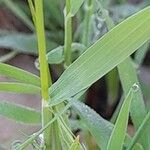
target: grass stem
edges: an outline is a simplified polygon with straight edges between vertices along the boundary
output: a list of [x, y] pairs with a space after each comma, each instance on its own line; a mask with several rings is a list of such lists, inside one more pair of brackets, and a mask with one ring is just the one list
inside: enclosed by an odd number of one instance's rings
[[94, 0], [88, 0], [85, 7], [85, 14], [84, 25], [84, 29], [82, 43], [86, 46], [90, 45], [89, 44], [90, 31], [91, 25], [91, 20], [90, 22], [91, 18], [93, 12]]
[[[46, 58], [46, 47], [45, 38], [44, 23], [43, 6], [43, 0], [35, 0], [35, 6], [36, 22], [35, 26], [36, 28], [38, 43], [39, 54], [40, 70], [41, 85], [42, 97], [42, 127], [43, 127], [49, 122], [52, 117], [52, 115], [49, 109], [46, 105], [47, 105], [49, 99], [50, 99], [48, 91], [49, 86], [51, 86], [52, 85], [51, 76], [50, 76], [48, 64]], [[44, 140], [46, 148], [46, 150], [50, 150], [51, 148], [51, 126], [44, 131]]]
[[72, 18], [70, 17], [68, 17], [68, 13], [70, 12], [70, 6], [71, 8], [70, 4], [70, 0], [66, 0], [66, 6], [65, 21], [65, 34], [64, 49], [65, 61], [65, 65], [68, 66], [71, 64], [71, 51], [72, 37]]

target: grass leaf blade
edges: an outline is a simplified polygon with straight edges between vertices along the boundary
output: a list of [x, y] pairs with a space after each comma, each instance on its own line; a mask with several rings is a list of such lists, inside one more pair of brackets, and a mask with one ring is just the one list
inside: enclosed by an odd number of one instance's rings
[[30, 94], [40, 94], [41, 90], [40, 87], [29, 84], [12, 82], [0, 82], [0, 91], [9, 92], [19, 93]]
[[115, 67], [124, 60], [130, 55], [138, 48], [150, 38], [150, 25], [149, 27], [150, 19], [150, 7], [147, 7], [147, 8], [143, 10], [122, 22], [122, 23], [118, 25], [106, 34], [99, 40], [84, 52], [75, 62], [71, 64], [68, 68], [57, 81], [57, 82], [50, 87], [50, 94], [53, 100], [57, 100], [70, 98], [80, 91], [88, 87]]
[[123, 147], [124, 141], [126, 134], [127, 127], [129, 114], [130, 107], [131, 101], [133, 97], [133, 90], [131, 89], [128, 94], [124, 101], [123, 105], [122, 106], [118, 117], [113, 130], [111, 134], [111, 136], [108, 143], [107, 150], [113, 150], [111, 149], [121, 150]]
[[40, 113], [32, 109], [18, 105], [9, 103], [9, 102], [0, 101], [0, 115], [4, 116], [8, 118], [16, 121], [21, 123], [34, 124], [39, 124], [41, 121], [41, 117]]
[[40, 78], [37, 76], [29, 72], [25, 71], [21, 69], [7, 64], [1, 63], [0, 64], [0, 75], [3, 75], [19, 81], [26, 83], [32, 84], [38, 86], [40, 86]]
[[69, 15], [70, 13], [71, 17], [75, 16], [75, 15], [78, 11], [82, 4], [83, 4], [84, 0], [71, 0], [71, 5], [70, 3], [71, 7]]
[[[123, 89], [125, 95], [127, 95], [128, 91], [129, 91], [131, 86], [135, 83], [136, 83], [140, 86], [137, 75], [136, 70], [133, 65], [132, 60], [131, 58], [128, 58], [120, 64], [119, 63], [118, 68], [119, 74]], [[132, 120], [136, 130], [138, 129], [141, 124], [141, 123], [146, 115], [146, 111], [144, 102], [143, 97], [141, 90], [140, 88], [138, 92], [133, 95], [133, 100], [131, 104], [131, 107], [130, 112]], [[144, 136], [141, 137], [140, 142], [142, 142], [143, 146], [145, 150], [149, 150], [150, 146], [149, 141], [149, 137], [150, 135], [148, 133], [149, 129], [147, 129]]]
[[113, 125], [112, 124], [101, 117], [92, 109], [83, 103], [79, 102], [75, 100], [70, 102], [72, 103], [71, 104], [76, 113], [80, 116], [82, 123], [84, 123], [95, 139], [97, 143], [102, 150], [105, 150], [107, 146], [107, 143], [111, 134], [113, 127]]

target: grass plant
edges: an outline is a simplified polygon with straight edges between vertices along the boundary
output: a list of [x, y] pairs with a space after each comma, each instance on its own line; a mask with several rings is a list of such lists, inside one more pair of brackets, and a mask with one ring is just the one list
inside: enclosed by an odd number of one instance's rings
[[[41, 95], [41, 111], [39, 112], [33, 109], [16, 104], [7, 102], [3, 99], [0, 103], [0, 115], [4, 116], [17, 122], [29, 125], [40, 125], [41, 129], [35, 133], [31, 135], [15, 148], [15, 150], [24, 150], [30, 145], [33, 149], [46, 150], [88, 150], [88, 142], [85, 137], [75, 136], [72, 130], [72, 122], [76, 128], [79, 129], [84, 133], [90, 133], [89, 136], [93, 138], [96, 144], [92, 149], [111, 150], [150, 150], [149, 122], [150, 118], [150, 112], [147, 113], [141, 88], [141, 84], [138, 78], [138, 74], [134, 64], [135, 63], [140, 66], [148, 50], [150, 37], [150, 5], [128, 17], [116, 25], [109, 14], [109, 7], [110, 3], [108, 1], [104, 2], [100, 0], [68, 0], [61, 2], [55, 0], [54, 7], [50, 6], [48, 0], [28, 0], [28, 8], [25, 12], [19, 4], [15, 5], [11, 0], [1, 1], [14, 13], [18, 16], [27, 27], [31, 30], [32, 34], [13, 33], [10, 35], [6, 32], [0, 32], [0, 47], [10, 48], [14, 50], [6, 55], [0, 57], [0, 75], [13, 79], [13, 82], [0, 82], [0, 91], [9, 92]], [[116, 103], [119, 89], [119, 79], [121, 82], [122, 90], [122, 97], [114, 114], [111, 121], [104, 119], [92, 109], [81, 101], [82, 97], [91, 85], [103, 77], [104, 75], [107, 81], [108, 105], [111, 106]], [[19, 68], [3, 63], [14, 56], [21, 51], [34, 54], [38, 56], [40, 77]], [[98, 9], [101, 13], [101, 18], [105, 23], [105, 27], [108, 31], [94, 42], [91, 36], [95, 34], [92, 24], [93, 18]], [[49, 64], [61, 64], [63, 68], [63, 72], [56, 82], [53, 83]], [[132, 138], [127, 132], [129, 116], [130, 114], [135, 132]], [[75, 19], [78, 19], [76, 30], [81, 32], [79, 40], [76, 41], [73, 24]], [[62, 11], [64, 11], [64, 23], [61, 15]], [[135, 52], [135, 59], [130, 56]], [[125, 1], [118, 1], [124, 5]], [[57, 38], [61, 35], [65, 36], [62, 38]], [[29, 36], [33, 41], [27, 40]], [[47, 31], [52, 28], [54, 31]], [[64, 10], [59, 10], [62, 6]], [[52, 12], [57, 12], [55, 16]], [[37, 139], [41, 140], [37, 144]], [[65, 44], [60, 45], [61, 41]], [[64, 31], [62, 34], [62, 28]]]

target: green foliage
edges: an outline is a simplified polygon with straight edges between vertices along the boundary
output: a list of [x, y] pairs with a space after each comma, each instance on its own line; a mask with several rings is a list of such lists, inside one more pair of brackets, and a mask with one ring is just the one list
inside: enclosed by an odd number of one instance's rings
[[149, 124], [150, 118], [150, 111], [149, 111], [142, 122], [140, 126], [135, 134], [133, 138], [129, 144], [127, 150], [131, 150], [140, 137], [144, 134], [143, 133]]
[[77, 137], [74, 141], [69, 150], [80, 150], [80, 148], [79, 137]]
[[31, 20], [30, 19], [27, 15], [18, 5], [14, 4], [15, 3], [11, 0], [2, 0], [5, 5], [19, 18], [32, 30], [34, 30], [34, 27]]
[[[128, 123], [129, 112], [131, 103], [131, 101], [133, 98], [133, 91], [134, 93], [133, 89], [131, 89], [128, 94], [126, 98], [123, 103], [121, 108], [117, 119], [113, 130], [110, 137], [107, 147], [107, 150], [116, 149], [121, 150], [123, 147], [124, 141], [126, 134], [127, 127]], [[133, 86], [135, 86], [134, 84]]]
[[[70, 0], [62, 1], [56, 0], [52, 3], [48, 0], [28, 0], [29, 7], [31, 12], [29, 13], [26, 3], [16, 1], [13, 4], [12, 0], [3, 0], [0, 4], [5, 4], [33, 33], [28, 34], [15, 32], [0, 31], [0, 47], [13, 50], [13, 51], [0, 57], [0, 61], [4, 62], [10, 59], [20, 52], [30, 54], [38, 55], [40, 75], [40, 77], [16, 67], [4, 63], [0, 63], [0, 75], [16, 80], [16, 82], [0, 82], [0, 91], [9, 92], [33, 94], [41, 94], [42, 99], [41, 112], [38, 112], [30, 108], [2, 101], [0, 103], [0, 115], [21, 123], [32, 124], [41, 124], [41, 129], [27, 138], [24, 142], [16, 147], [16, 150], [23, 150], [30, 144], [34, 145], [38, 149], [51, 150], [49, 149], [76, 150], [81, 150], [86, 149], [86, 143], [81, 145], [79, 139], [80, 135], [75, 137], [71, 130], [71, 125], [75, 130], [79, 129], [91, 138], [91, 135], [95, 140], [96, 144], [92, 148], [98, 147], [103, 150], [144, 150], [149, 150], [149, 123], [150, 113], [146, 111], [142, 93], [148, 93], [149, 86], [143, 86], [144, 92], [141, 91], [136, 69], [130, 56], [137, 50], [134, 57], [137, 64], [141, 65], [145, 57], [149, 47], [150, 31], [150, 6], [140, 11], [142, 5], [132, 6], [124, 1], [117, 1], [117, 3], [123, 5], [112, 6], [110, 1], [92, 0]], [[107, 75], [107, 85], [108, 103], [112, 106], [117, 100], [120, 79], [123, 90], [122, 97], [114, 115], [117, 119], [115, 125], [104, 119], [92, 109], [80, 101], [85, 97], [81, 97], [91, 85], [105, 75]], [[62, 64], [56, 67], [63, 67], [59, 70], [65, 70], [56, 82], [52, 83], [48, 64]], [[129, 114], [130, 113], [135, 130], [135, 134], [132, 139], [127, 133], [127, 129]], [[122, 22], [115, 26], [112, 19], [109, 16], [109, 9], [115, 22]], [[74, 120], [69, 125], [69, 117]], [[125, 18], [136, 12], [137, 13], [126, 19]], [[64, 19], [62, 13], [64, 7]], [[145, 0], [142, 4], [146, 5]], [[109, 31], [103, 35], [109, 28]], [[101, 33], [98, 36], [97, 31]], [[40, 139], [40, 143], [36, 142]], [[119, 76], [116, 75], [119, 71]], [[89, 141], [89, 144], [93, 142]], [[87, 134], [89, 132], [92, 134]]]
[[75, 16], [75, 15], [78, 11], [82, 4], [83, 4], [84, 0], [78, 0], [74, 1], [76, 0], [71, 0], [70, 4], [71, 6], [71, 7], [70, 11], [68, 15], [72, 16], [71, 17]]
[[[31, 34], [19, 33], [15, 32], [17, 33], [11, 33], [7, 32], [5, 33], [3, 32], [0, 37], [0, 47], [3, 48], [9, 48], [16, 51], [26, 53], [36, 54], [38, 53], [37, 46], [37, 42], [35, 34]], [[49, 50], [53, 49], [56, 45], [55, 42], [51, 42], [47, 40], [47, 49]]]
[[0, 75], [6, 76], [11, 78], [14, 79], [15, 79], [24, 83], [27, 83], [32, 84], [38, 86], [40, 86], [40, 78], [37, 76], [33, 74], [23, 70], [19, 68], [8, 65], [9, 64], [0, 63]]
[[105, 35], [89, 48], [74, 62], [71, 65], [61, 76], [55, 84], [50, 87], [50, 93], [51, 97], [55, 100], [60, 101], [73, 96], [82, 90], [86, 89], [87, 88], [93, 83], [103, 76], [120, 63], [124, 60], [130, 55], [145, 42], [149, 39], [150, 30], [148, 25], [150, 21], [149, 17], [150, 9], [149, 7], [124, 21], [120, 24], [118, 25]]
[[[49, 64], [59, 64], [63, 62], [64, 62], [65, 58], [64, 60], [65, 57], [63, 51], [64, 47], [62, 46], [60, 46], [52, 50], [48, 53], [47, 54], [47, 60]], [[83, 53], [83, 52], [86, 48], [83, 44], [77, 43], [72, 43], [71, 48], [73, 57], [75, 58], [79, 56], [79, 55]]]
[[38, 112], [32, 109], [18, 105], [9, 103], [10, 102], [2, 101], [0, 103], [0, 115], [4, 115], [3, 116], [21, 123], [34, 124], [39, 124], [41, 121], [41, 117], [40, 112]]
[[[127, 95], [128, 92], [131, 86], [135, 83], [137, 83], [140, 87], [138, 80], [137, 74], [135, 68], [133, 67], [132, 60], [129, 58], [122, 63], [118, 66], [118, 69], [121, 81], [125, 95]], [[131, 103], [131, 107], [130, 112], [135, 128], [138, 129], [146, 114], [146, 111], [144, 103], [143, 96], [141, 90], [138, 90], [140, 91], [135, 94], [134, 94], [133, 98], [133, 102]], [[148, 148], [149, 138], [149, 133], [148, 135], [146, 131], [145, 134], [142, 138], [141, 136], [141, 142], [146, 143], [144, 144], [145, 150], [147, 146]], [[149, 130], [148, 128], [147, 132]], [[138, 107], [138, 111], [137, 109]]]
[[21, 93], [34, 94], [39, 94], [41, 90], [40, 87], [33, 85], [22, 83], [7, 82], [0, 82], [0, 91], [9, 92]]
[[75, 111], [80, 117], [82, 122], [88, 129], [94, 137], [96, 141], [100, 148], [102, 148], [102, 150], [105, 150], [107, 146], [108, 141], [112, 131], [113, 127], [113, 125], [109, 122], [105, 120], [100, 116], [93, 110], [91, 108], [84, 104], [75, 100], [74, 99], [71, 103], [73, 108]]

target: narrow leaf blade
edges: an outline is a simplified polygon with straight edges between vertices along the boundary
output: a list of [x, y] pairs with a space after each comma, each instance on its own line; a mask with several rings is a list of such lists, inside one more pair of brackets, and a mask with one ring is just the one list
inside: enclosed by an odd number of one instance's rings
[[77, 93], [84, 89], [89, 87], [92, 84], [111, 70], [124, 60], [130, 55], [138, 48], [150, 38], [150, 25], [149, 27], [150, 21], [150, 7], [147, 7], [147, 8], [143, 10], [122, 22], [122, 23], [118, 25], [106, 34], [99, 40], [93, 45], [89, 48], [73, 63], [68, 68], [57, 81], [57, 82], [50, 87], [50, 94], [53, 100], [57, 100], [66, 99], [73, 96]]
[[[2, 33], [0, 31], [0, 47], [2, 48], [6, 48], [7, 50], [7, 48], [20, 52], [27, 53], [36, 54], [38, 53], [37, 44], [37, 40], [35, 34], [25, 34], [16, 32], [12, 33], [4, 31], [6, 32]], [[46, 40], [47, 49], [50, 50], [56, 47], [56, 43], [52, 41], [48, 40]]]
[[22, 82], [32, 84], [38, 86], [40, 86], [40, 78], [37, 76], [33, 74], [28, 72], [21, 69], [7, 64], [1, 63], [0, 64], [0, 75], [3, 75], [17, 80]]
[[[128, 91], [129, 91], [131, 86], [135, 83], [137, 83], [139, 87], [140, 85], [138, 79], [137, 73], [135, 67], [134, 69], [133, 63], [131, 58], [128, 58], [120, 64], [119, 63], [118, 68], [119, 74], [123, 89], [125, 95], [127, 95]], [[138, 92], [133, 95], [133, 100], [131, 104], [131, 107], [130, 112], [133, 123], [136, 130], [138, 129], [141, 124], [141, 123], [146, 115], [146, 111], [143, 97], [141, 89], [139, 89], [139, 92]], [[143, 145], [144, 149], [146, 149], [146, 150], [150, 148], [149, 139], [150, 135], [148, 133], [149, 129], [147, 129], [141, 138], [140, 141]]]
[[18, 105], [12, 104], [4, 101], [0, 101], [0, 115], [1, 115], [10, 119], [14, 120], [18, 122], [30, 124], [39, 124], [41, 121], [41, 117], [40, 113], [32, 109]]
[[41, 90], [40, 87], [28, 84], [22, 83], [7, 82], [0, 82], [0, 91], [9, 92], [19, 93], [32, 94], [40, 94]]
[[[98, 144], [99, 148], [103, 149], [101, 150], [105, 150], [107, 149], [107, 145], [109, 140], [114, 127], [114, 125], [106, 120], [104, 119], [99, 115], [92, 109], [83, 103], [75, 100], [74, 99], [70, 101], [71, 105], [73, 109], [79, 116], [81, 120], [80, 121], [83, 125], [85, 127], [88, 129], [95, 139], [97, 144]], [[126, 137], [124, 145], [126, 148], [131, 141], [131, 139], [127, 134]], [[137, 147], [141, 147], [141, 145], [139, 144], [134, 145]]]
[[93, 110], [89, 107], [83, 103], [79, 102], [74, 100], [74, 101], [70, 102], [73, 104], [71, 104], [76, 113], [80, 116], [82, 122], [84, 123], [95, 139], [100, 148], [102, 148], [102, 150], [106, 149], [107, 145], [107, 143], [111, 134], [113, 127], [113, 125], [109, 122], [105, 120], [100, 116]]
[[131, 101], [133, 97], [133, 93], [132, 89], [131, 89], [128, 94], [122, 106], [118, 117], [113, 130], [110, 138], [108, 143], [107, 150], [113, 150], [111, 149], [121, 150], [123, 147], [124, 141], [126, 134], [127, 127], [129, 114], [130, 107]]
[[72, 18], [78, 11], [82, 4], [83, 4], [84, 0], [71, 0], [71, 5], [70, 14]]

